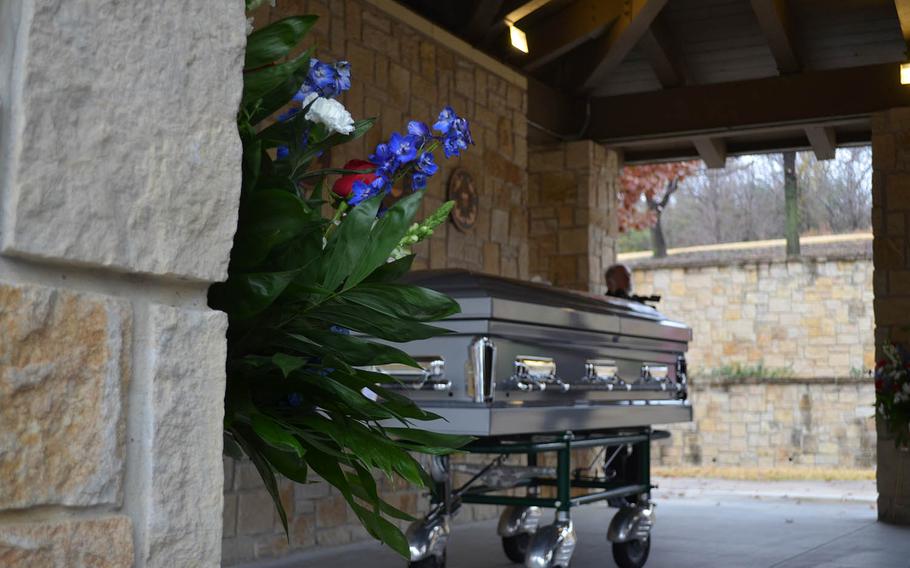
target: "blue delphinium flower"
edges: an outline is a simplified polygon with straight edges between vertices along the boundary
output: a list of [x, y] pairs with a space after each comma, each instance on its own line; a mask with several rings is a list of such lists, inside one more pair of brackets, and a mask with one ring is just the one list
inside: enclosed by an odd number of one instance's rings
[[445, 135], [449, 130], [452, 123], [457, 117], [454, 111], [450, 106], [445, 106], [438, 117], [437, 122], [432, 126], [435, 130]]
[[294, 97], [295, 102], [303, 102], [312, 92], [322, 97], [332, 98], [351, 88], [350, 64], [346, 61], [339, 61], [334, 64], [329, 64], [314, 58], [310, 60], [310, 66], [306, 80]]
[[414, 160], [417, 156], [417, 152], [420, 142], [417, 136], [411, 135], [402, 135], [396, 132], [392, 134], [389, 143], [389, 148], [394, 155], [399, 166], [402, 166]]
[[427, 184], [427, 175], [422, 173], [418, 171], [413, 174], [411, 180], [411, 190], [416, 191], [421, 190], [425, 188]]
[[296, 107], [290, 107], [286, 112], [279, 115], [278, 117], [278, 121], [285, 122], [289, 120], [299, 113], [300, 109]]
[[279, 145], [276, 150], [277, 154], [277, 160], [283, 160], [289, 156], [289, 148], [283, 145]]
[[417, 137], [421, 146], [431, 137], [430, 129], [425, 123], [418, 121], [410, 121], [408, 124], [408, 133], [413, 136]]
[[293, 392], [288, 395], [288, 402], [291, 407], [298, 407], [302, 404], [303, 398], [301, 394], [297, 392]]
[[364, 201], [389, 190], [390, 186], [385, 178], [378, 176], [372, 183], [367, 184], [361, 180], [355, 181], [352, 187], [351, 195], [348, 200], [349, 205], [356, 205]]
[[343, 335], [351, 335], [351, 330], [347, 328], [336, 325], [331, 325], [329, 329], [333, 333]]
[[434, 155], [430, 152], [422, 152], [418, 159], [416, 167], [419, 172], [429, 176], [433, 175], [438, 171], [438, 166], [434, 161]]

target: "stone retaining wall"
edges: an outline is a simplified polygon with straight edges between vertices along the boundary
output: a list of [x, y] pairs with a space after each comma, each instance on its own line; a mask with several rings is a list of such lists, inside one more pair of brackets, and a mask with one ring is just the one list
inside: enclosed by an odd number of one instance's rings
[[782, 258], [752, 258], [714, 262], [674, 260], [672, 265], [665, 266], [658, 260], [632, 263], [635, 288], [638, 293], [662, 295], [658, 308], [665, 314], [691, 326], [694, 334], [687, 357], [691, 371], [696, 375], [714, 371], [728, 371], [737, 365], [753, 369], [760, 365], [772, 374], [807, 378], [862, 376], [874, 367], [872, 260], [868, 252], [862, 250], [848, 254], [805, 257], [793, 260]]
[[713, 466], [755, 468], [807, 467], [844, 468], [873, 468], [876, 462], [876, 442], [874, 408], [874, 388], [871, 379], [727, 379], [699, 380], [696, 376], [690, 387], [690, 397], [694, 411], [694, 422], [661, 427], [671, 431], [672, 438], [654, 443], [652, 461], [655, 466]]

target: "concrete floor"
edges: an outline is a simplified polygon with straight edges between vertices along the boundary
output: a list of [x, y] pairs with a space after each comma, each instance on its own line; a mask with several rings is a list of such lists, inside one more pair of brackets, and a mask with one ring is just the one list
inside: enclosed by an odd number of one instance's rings
[[[874, 504], [867, 500], [868, 492], [857, 498], [836, 502], [831, 499], [838, 491], [829, 489], [822, 499], [792, 497], [800, 492], [789, 488], [786, 498], [766, 485], [762, 497], [719, 491], [697, 491], [692, 495], [664, 485], [658, 498], [657, 520], [648, 568], [730, 568], [739, 567], [790, 568], [828, 567], [843, 568], [910, 568], [910, 529], [876, 523]], [[449, 546], [449, 568], [506, 568], [512, 566], [503, 555], [495, 530], [495, 520], [456, 527]], [[262, 568], [310, 568], [334, 566], [345, 567], [402, 568], [405, 562], [388, 550], [372, 542], [343, 548], [311, 552], [297, 558], [257, 565]], [[596, 504], [578, 509], [574, 514], [579, 542], [571, 568], [614, 567], [605, 532], [614, 510]]]

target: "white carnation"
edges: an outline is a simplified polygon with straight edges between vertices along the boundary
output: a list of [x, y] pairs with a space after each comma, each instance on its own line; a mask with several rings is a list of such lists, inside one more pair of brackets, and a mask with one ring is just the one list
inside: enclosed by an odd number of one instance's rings
[[351, 114], [347, 110], [341, 103], [335, 100], [316, 96], [315, 93], [311, 93], [302, 104], [304, 108], [312, 101], [311, 105], [305, 116], [307, 120], [325, 125], [329, 130], [346, 135], [351, 134], [354, 130], [354, 121]]

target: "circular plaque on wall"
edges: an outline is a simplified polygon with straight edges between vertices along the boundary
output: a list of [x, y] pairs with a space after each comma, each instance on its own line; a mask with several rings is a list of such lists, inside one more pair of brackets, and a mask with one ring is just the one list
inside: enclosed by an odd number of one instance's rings
[[448, 199], [456, 202], [451, 214], [452, 221], [459, 230], [466, 231], [472, 228], [475, 224], [477, 219], [479, 203], [476, 189], [473, 178], [467, 170], [458, 168], [452, 173], [448, 185]]

